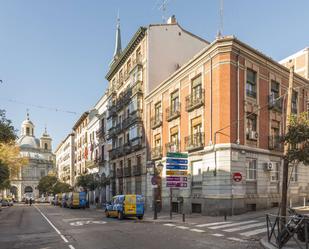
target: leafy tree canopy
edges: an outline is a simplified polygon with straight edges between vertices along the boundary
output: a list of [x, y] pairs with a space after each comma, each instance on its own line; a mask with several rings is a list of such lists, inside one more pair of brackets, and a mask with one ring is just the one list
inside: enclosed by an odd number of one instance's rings
[[289, 162], [301, 162], [305, 164], [305, 165], [309, 165], [309, 120], [308, 116], [309, 114], [305, 112], [306, 113], [302, 113], [298, 116], [293, 115], [290, 120], [290, 123], [289, 128], [287, 133], [284, 137], [284, 142], [289, 144], [289, 150], [288, 148], [287, 158]]
[[21, 167], [28, 164], [28, 160], [29, 159], [20, 157], [20, 151], [18, 147], [13, 142], [11, 143], [0, 143], [0, 161], [5, 165], [8, 167], [11, 177], [12, 178], [13, 178], [17, 177], [19, 172], [20, 168]]
[[8, 166], [4, 164], [0, 161], [0, 190], [2, 190], [10, 187], [10, 183], [9, 179], [10, 175]]
[[6, 116], [6, 111], [4, 110], [0, 110], [0, 143], [9, 143], [15, 141], [17, 137], [16, 132], [13, 125], [12, 124], [11, 120], [7, 119]]
[[52, 190], [52, 194], [63, 193], [72, 191], [72, 189], [70, 185], [69, 184], [58, 181], [57, 181], [55, 185], [53, 186]]
[[38, 189], [40, 192], [41, 193], [45, 194], [49, 194], [53, 193], [53, 188], [54, 186], [57, 182], [57, 178], [56, 176], [52, 176], [48, 175], [41, 178], [38, 185]]
[[92, 174], [88, 174], [86, 175], [82, 175], [78, 177], [77, 178], [76, 186], [81, 187], [85, 190], [88, 191], [88, 190], [92, 191], [99, 187], [99, 182]]

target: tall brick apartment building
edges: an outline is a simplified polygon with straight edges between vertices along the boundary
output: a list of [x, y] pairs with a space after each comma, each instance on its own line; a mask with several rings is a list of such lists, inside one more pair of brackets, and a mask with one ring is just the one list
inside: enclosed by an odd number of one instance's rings
[[[277, 206], [280, 201], [280, 181], [283, 149], [279, 139], [285, 128], [286, 93], [288, 85], [289, 69], [249, 46], [234, 37], [225, 37], [216, 40], [196, 55], [188, 62], [146, 95], [145, 102], [145, 124], [147, 144], [147, 159], [164, 165], [167, 151], [189, 152], [189, 187], [173, 191], [173, 206], [175, 210], [183, 207], [186, 212], [199, 212], [205, 214], [239, 213], [248, 210], [252, 210]], [[293, 203], [298, 202], [309, 195], [309, 168], [302, 165], [292, 167], [289, 197]], [[296, 114], [307, 110], [306, 104], [309, 99], [309, 81], [295, 73], [294, 78], [294, 88], [292, 104], [292, 111]], [[165, 176], [165, 170], [162, 170], [159, 193], [163, 209], [169, 209], [169, 191], [166, 187]], [[238, 182], [233, 180], [233, 173], [241, 173], [243, 179]], [[276, 101], [279, 96], [283, 96], [280, 100]], [[151, 189], [150, 182], [148, 188]]]

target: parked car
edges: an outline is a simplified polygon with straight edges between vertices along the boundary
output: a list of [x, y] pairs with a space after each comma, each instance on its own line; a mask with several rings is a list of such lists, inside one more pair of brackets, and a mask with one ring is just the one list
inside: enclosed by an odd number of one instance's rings
[[6, 206], [10, 207], [8, 206], [12, 206], [11, 205], [8, 200], [4, 198], [4, 199], [1, 200], [2, 207]]
[[140, 195], [118, 195], [113, 197], [112, 202], [106, 205], [105, 212], [106, 217], [116, 217], [120, 220], [126, 217], [136, 217], [139, 219], [143, 219], [144, 213], [144, 198]]
[[87, 206], [86, 193], [84, 192], [79, 192], [79, 208], [81, 208], [85, 209]]

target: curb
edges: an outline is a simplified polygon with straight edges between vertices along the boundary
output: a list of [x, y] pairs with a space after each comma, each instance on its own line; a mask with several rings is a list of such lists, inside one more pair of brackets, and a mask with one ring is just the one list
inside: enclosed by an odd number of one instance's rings
[[264, 237], [264, 239], [263, 237], [260, 241], [260, 243], [262, 246], [263, 247], [266, 249], [276, 249], [278, 248], [268, 242], [268, 239]]
[[[260, 243], [262, 246], [263, 247], [266, 249], [277, 249], [279, 248], [273, 245], [274, 244], [269, 243], [267, 238], [265, 237], [261, 239], [260, 242]], [[296, 249], [296, 247], [287, 247], [285, 246], [282, 248], [287, 249]]]

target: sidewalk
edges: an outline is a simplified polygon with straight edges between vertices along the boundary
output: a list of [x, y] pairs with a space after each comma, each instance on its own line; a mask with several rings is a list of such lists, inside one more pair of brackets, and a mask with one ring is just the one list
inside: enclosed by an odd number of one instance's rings
[[[260, 240], [261, 245], [266, 249], [277, 249], [279, 248], [275, 246], [275, 241], [268, 242], [268, 238], [266, 237], [265, 237]], [[298, 249], [300, 248], [295, 241], [296, 240], [291, 239], [283, 248], [284, 249]], [[303, 247], [301, 248], [306, 248], [305, 245], [305, 243], [300, 242], [300, 245]]]

